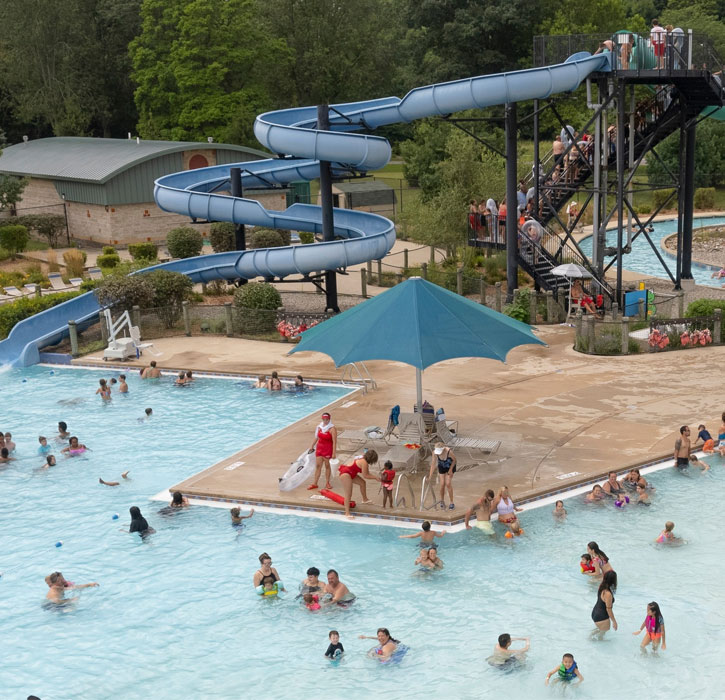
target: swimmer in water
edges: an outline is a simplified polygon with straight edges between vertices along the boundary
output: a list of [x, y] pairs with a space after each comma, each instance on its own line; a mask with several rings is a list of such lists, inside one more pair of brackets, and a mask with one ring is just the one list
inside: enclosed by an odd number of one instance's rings
[[267, 388], [267, 380], [268, 382], [266, 375], [259, 375], [256, 382], [254, 386], [254, 388]]
[[14, 460], [14, 458], [9, 456], [9, 451], [7, 447], [2, 447], [0, 450], [0, 463], [6, 463]]
[[103, 401], [107, 401], [111, 400], [111, 389], [107, 384], [105, 379], [99, 379], [99, 388], [95, 391], [96, 395], [100, 395]]
[[40, 445], [38, 449], [38, 454], [41, 455], [47, 454], [51, 449], [47, 442], [47, 438], [43, 436], [39, 436], [38, 440]]
[[505, 533], [505, 537], [509, 539], [523, 535], [525, 531], [521, 526], [519, 521], [516, 520], [509, 524], [509, 530]]
[[271, 376], [267, 383], [267, 389], [270, 391], [282, 391], [282, 385], [278, 375], [277, 371], [273, 371]]
[[437, 555], [437, 550], [434, 546], [428, 549], [421, 549], [419, 555], [413, 564], [429, 570], [439, 570], [445, 567], [444, 566], [443, 562]]
[[[689, 459], [690, 459], [690, 464], [691, 466], [700, 468], [702, 471], [706, 471], [710, 469], [710, 465], [698, 459], [696, 455], [692, 454]], [[6, 443], [7, 445], [7, 440]]]
[[651, 505], [650, 497], [645, 487], [644, 487], [639, 484], [636, 487], [637, 504], [647, 506]]
[[161, 375], [161, 371], [157, 367], [156, 361], [151, 361], [149, 367], [144, 369], [141, 375], [141, 379], [159, 378]]
[[587, 494], [585, 500], [588, 502], [593, 503], [600, 502], [606, 498], [606, 494], [600, 485], [595, 485], [590, 493]]
[[673, 544], [682, 542], [681, 538], [675, 536], [673, 531], [675, 524], [671, 521], [667, 521], [665, 524], [665, 528], [656, 539], [655, 542], [662, 544]]
[[319, 602], [319, 596], [311, 593], [303, 593], [303, 599], [304, 603], [307, 609], [314, 611], [318, 610], [322, 607]]
[[562, 500], [557, 500], [555, 504], [555, 509], [551, 512], [556, 519], [561, 520], [565, 519], [567, 516], [567, 512], [565, 508]]
[[66, 454], [67, 457], [73, 457], [78, 456], [82, 454], [89, 449], [84, 444], [80, 444], [77, 437], [74, 436], [69, 439], [69, 446], [62, 449], [60, 453]]
[[186, 383], [190, 383], [194, 381], [195, 381], [195, 379], [191, 370], [187, 370], [185, 375], [185, 379]]
[[12, 436], [10, 432], [6, 432], [4, 435], [4, 440], [5, 446], [9, 452], [14, 452], [16, 448], [16, 444], [12, 440]]
[[184, 371], [180, 371], [178, 374], [177, 378], [175, 381], [175, 385], [180, 386], [182, 386], [186, 384], [186, 376]]
[[241, 525], [243, 520], [247, 519], [252, 517], [254, 513], [254, 508], [251, 509], [249, 515], [243, 516], [241, 515], [241, 511], [239, 507], [235, 507], [230, 509], [231, 521], [234, 526]]
[[374, 639], [378, 641], [378, 646], [371, 650], [370, 655], [381, 661], [387, 661], [395, 652], [400, 644], [400, 641], [392, 638], [387, 628], [378, 628], [376, 637], [359, 635], [359, 639]]
[[424, 547], [428, 548], [432, 545], [434, 545], [435, 538], [440, 538], [445, 535], [445, 531], [435, 531], [431, 529], [431, 523], [428, 521], [424, 521], [421, 526], [421, 531], [413, 534], [400, 535], [399, 537], [404, 539], [409, 538], [415, 539], [416, 538], [420, 538], [420, 547]]
[[151, 534], [155, 533], [155, 531], [148, 523], [141, 513], [139, 508], [133, 505], [129, 510], [131, 516], [131, 520], [128, 532], [130, 533], [134, 533], [138, 532], [142, 538], [144, 538]]
[[56, 571], [45, 577], [45, 581], [50, 589], [46, 595], [46, 599], [52, 603], [61, 604], [76, 601], [77, 597], [65, 599], [65, 590], [78, 590], [93, 587], [99, 587], [98, 583], [94, 582], [86, 584], [72, 584], [64, 579], [62, 573]]
[[573, 685], [579, 685], [583, 682], [584, 678], [579, 670], [572, 654], [568, 653], [563, 655], [561, 665], [555, 668], [547, 674], [545, 684], [549, 686], [550, 678], [556, 674], [554, 682], [570, 683], [575, 677], [579, 680]]
[[[512, 638], [510, 634], [504, 633], [499, 636], [492, 655], [486, 659], [489, 665], [503, 669], [509, 669], [515, 667], [525, 661], [526, 652], [530, 649], [530, 638], [526, 637], [518, 638]], [[522, 641], [526, 644], [521, 648], [515, 649], [510, 649], [512, 641]]]
[[67, 429], [67, 424], [63, 421], [58, 422], [58, 428], [59, 432], [57, 437], [62, 440], [68, 439], [70, 437], [70, 433]]
[[[99, 478], [99, 483], [103, 485], [110, 486], [119, 486], [121, 482], [113, 481], [109, 482], [104, 480], [101, 478]], [[129, 478], [128, 477], [129, 471], [126, 471], [121, 474], [121, 478], [125, 480]]]
[[179, 509], [190, 506], [188, 500], [180, 491], [175, 491], [172, 495], [172, 499], [169, 505], [172, 508]]
[[144, 412], [145, 414], [144, 416], [137, 419], [140, 423], [150, 420], [153, 414], [153, 409], [151, 408], [146, 408]]
[[119, 377], [119, 393], [128, 393], [129, 389], [128, 390], [128, 385], [126, 381], [126, 377], [124, 374], [120, 374]]
[[641, 652], [646, 652], [646, 648], [651, 642], [653, 652], [657, 652], [661, 644], [662, 650], [666, 650], [665, 627], [664, 621], [658, 603], [652, 602], [647, 605], [646, 617], [641, 626], [633, 635], [638, 636], [644, 628], [646, 634], [640, 646]]
[[590, 554], [586, 553], [581, 555], [580, 562], [580, 569], [582, 574], [592, 576], [596, 576], [596, 570], [594, 565], [592, 562], [592, 558]]
[[486, 534], [493, 535], [494, 531], [490, 518], [491, 518], [492, 504], [495, 497], [494, 491], [490, 489], [468, 509], [465, 515], [464, 521], [466, 529], [473, 529], [469, 523], [474, 511], [476, 514], [476, 527], [483, 530]]
[[39, 468], [44, 469], [48, 469], [56, 465], [56, 460], [55, 456], [51, 454], [46, 456], [46, 462]]
[[331, 660], [338, 658], [344, 653], [344, 648], [340, 641], [340, 636], [338, 630], [331, 630], [328, 636], [330, 643], [324, 655], [327, 658]]

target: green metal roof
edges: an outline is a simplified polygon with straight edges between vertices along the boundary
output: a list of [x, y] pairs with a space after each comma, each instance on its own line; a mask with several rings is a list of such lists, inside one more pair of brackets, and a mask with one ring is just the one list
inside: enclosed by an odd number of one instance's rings
[[163, 141], [125, 139], [75, 137], [53, 137], [34, 140], [6, 147], [0, 157], [0, 172], [14, 175], [102, 184], [131, 167], [169, 154], [195, 150], [217, 150], [236, 151], [247, 156], [239, 161], [250, 160], [249, 156], [266, 159], [270, 155], [258, 150], [231, 144], [192, 142]]

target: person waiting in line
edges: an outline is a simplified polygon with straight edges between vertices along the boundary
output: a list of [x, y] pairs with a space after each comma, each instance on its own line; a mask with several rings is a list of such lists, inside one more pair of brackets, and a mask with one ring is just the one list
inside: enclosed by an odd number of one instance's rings
[[498, 210], [498, 221], [499, 241], [505, 241], [506, 233], [507, 205], [507, 201], [503, 200]]

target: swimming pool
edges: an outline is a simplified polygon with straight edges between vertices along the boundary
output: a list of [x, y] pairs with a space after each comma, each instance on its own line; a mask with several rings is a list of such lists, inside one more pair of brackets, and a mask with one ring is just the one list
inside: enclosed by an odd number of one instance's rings
[[[724, 517], [719, 497], [725, 480], [725, 461], [714, 458], [711, 472], [685, 476], [666, 470], [647, 477], [658, 487], [652, 507], [591, 507], [569, 500], [567, 523], [554, 523], [548, 507], [522, 514], [525, 537], [513, 542], [474, 531], [444, 536], [440, 552], [447, 568], [422, 578], [414, 573], [415, 544], [397, 538], [396, 529], [257, 513], [239, 532], [231, 528], [227, 511], [197, 506], [164, 518], [148, 497], [244, 443], [239, 424], [259, 424], [257, 397], [276, 410], [264, 410], [266, 433], [284, 404], [300, 401], [299, 416], [341, 394], [336, 389], [298, 398], [266, 396], [230, 382], [204, 380], [189, 390], [131, 380], [130, 395], [104, 407], [93, 398], [73, 406], [58, 406], [59, 399], [93, 395], [99, 372], [37, 368], [0, 374], [1, 429], [12, 431], [21, 453], [35, 452], [39, 431], [50, 433], [60, 418], [94, 450], [86, 459], [64, 460], [48, 474], [32, 471], [42, 460], [27, 456], [1, 471], [0, 530], [3, 534], [0, 621], [6, 655], [0, 673], [0, 697], [15, 698], [34, 693], [44, 700], [127, 698], [297, 698], [318, 695], [334, 698], [506, 697], [548, 698], [558, 693], [544, 687], [544, 678], [567, 651], [572, 651], [586, 680], [577, 695], [584, 697], [711, 697], [723, 676], [721, 659], [725, 644], [720, 615], [725, 588], [721, 558]], [[308, 566], [334, 567], [358, 598], [352, 608], [315, 614], [299, 608], [293, 599], [263, 601], [252, 593], [251, 579], [261, 552], [267, 550], [286, 585], [294, 589]], [[578, 559], [590, 539], [596, 539], [621, 576], [614, 609], [621, 628], [599, 644], [588, 640], [596, 588], [579, 573]], [[81, 591], [79, 605], [66, 612], [43, 610], [44, 576], [57, 569], [76, 582], [99, 581], [100, 588]], [[533, 637], [526, 668], [506, 676], [484, 663], [501, 632]], [[637, 630], [649, 600], [659, 601], [666, 623], [668, 649], [657, 658], [639, 656]], [[373, 643], [356, 639], [358, 634], [373, 635], [380, 625], [411, 647], [400, 665], [382, 667], [364, 656]], [[146, 542], [118, 530], [128, 522], [128, 506], [137, 504], [158, 532]], [[690, 540], [686, 547], [663, 549], [652, 543], [668, 518], [676, 522], [675, 532]], [[323, 659], [329, 630], [338, 629], [347, 654], [337, 667]], [[114, 489], [97, 484], [97, 477], [115, 478], [129, 466], [133, 480]], [[147, 424], [135, 421], [147, 404], [154, 407], [155, 418]], [[256, 404], [253, 417], [236, 416], [237, 407]]]
[[[669, 279], [643, 234], [632, 243], [632, 253], [623, 256], [624, 269], [630, 270], [662, 278]], [[654, 244], [661, 253], [671, 271], [675, 271], [675, 259], [664, 254], [659, 244], [663, 238], [677, 232], [677, 219], [653, 223], [655, 231], [649, 234]], [[693, 262], [692, 269], [692, 275], [697, 284], [720, 287], [721, 282], [711, 278], [713, 269]], [[701, 228], [725, 223], [725, 217], [702, 217], [693, 219], [693, 231]], [[579, 243], [581, 249], [587, 256], [592, 257], [592, 237], [588, 236]], [[616, 247], [617, 239], [617, 230], [608, 230], [607, 235], [607, 245]], [[616, 264], [610, 270], [616, 270]], [[607, 262], [612, 258], [606, 258]]]

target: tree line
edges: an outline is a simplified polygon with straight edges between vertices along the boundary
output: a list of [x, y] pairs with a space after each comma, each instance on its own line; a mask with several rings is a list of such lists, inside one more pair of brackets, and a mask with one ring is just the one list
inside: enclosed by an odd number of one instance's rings
[[[404, 93], [417, 85], [530, 66], [533, 35], [610, 32], [622, 29], [646, 32], [652, 17], [709, 33], [721, 52], [725, 47], [725, 0], [600, 0], [585, 5], [575, 0], [348, 0], [0, 0], [0, 127], [9, 143], [51, 135], [125, 137], [129, 132], [148, 138], [220, 141], [257, 146], [252, 131], [253, 118], [262, 111], [283, 107], [361, 100]], [[395, 127], [388, 134], [395, 141], [410, 136], [410, 129]]]

